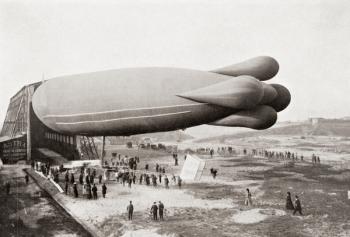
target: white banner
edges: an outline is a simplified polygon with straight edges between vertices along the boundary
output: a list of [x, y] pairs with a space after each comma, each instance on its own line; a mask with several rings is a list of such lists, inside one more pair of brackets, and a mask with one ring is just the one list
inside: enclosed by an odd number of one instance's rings
[[198, 157], [196, 156], [192, 156], [188, 154], [187, 153], [186, 159], [182, 168], [180, 176], [182, 180], [195, 180], [198, 173], [203, 171], [204, 166], [204, 161]]

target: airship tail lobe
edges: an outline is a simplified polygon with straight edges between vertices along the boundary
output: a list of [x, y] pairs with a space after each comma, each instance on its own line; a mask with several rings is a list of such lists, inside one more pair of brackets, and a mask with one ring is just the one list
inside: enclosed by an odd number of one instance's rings
[[224, 118], [209, 124], [210, 125], [222, 126], [235, 127], [245, 127], [255, 129], [266, 129], [274, 125], [277, 120], [277, 113], [271, 106], [262, 105], [250, 110], [243, 110]]
[[212, 72], [225, 75], [232, 76], [250, 75], [262, 81], [268, 80], [272, 78], [277, 74], [279, 69], [279, 65], [277, 61], [273, 58], [268, 56], [259, 56], [242, 62], [217, 69], [210, 71]]
[[235, 109], [247, 109], [254, 108], [262, 99], [264, 95], [264, 89], [262, 83], [256, 79], [250, 76], [240, 76], [225, 81], [184, 93], [177, 95], [180, 97], [199, 102], [209, 103], [210, 104]]

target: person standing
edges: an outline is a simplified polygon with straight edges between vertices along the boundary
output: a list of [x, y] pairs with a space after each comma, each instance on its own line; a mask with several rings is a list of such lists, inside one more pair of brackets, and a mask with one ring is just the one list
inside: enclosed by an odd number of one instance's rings
[[165, 219], [163, 217], [164, 209], [164, 205], [160, 200], [159, 202], [158, 208], [159, 210], [159, 217], [161, 221]]
[[69, 182], [69, 174], [68, 169], [65, 174], [65, 181], [66, 183]]
[[83, 181], [84, 177], [83, 176], [83, 172], [81, 172], [79, 176], [79, 182], [82, 186], [83, 185]]
[[150, 184], [150, 178], [148, 174], [146, 174], [146, 179], [145, 177], [146, 183], [146, 185], [149, 186]]
[[248, 206], [252, 206], [253, 205], [252, 200], [252, 196], [249, 189], [247, 187], [246, 192], [247, 190], [247, 196], [245, 201], [245, 205]]
[[102, 175], [101, 173], [98, 177], [99, 183], [100, 185], [102, 182]]
[[70, 181], [72, 185], [73, 185], [75, 181], [74, 176], [74, 175], [75, 174], [71, 173]]
[[153, 220], [158, 220], [157, 214], [158, 212], [158, 205], [157, 207], [156, 202], [154, 202], [151, 208], [151, 212], [153, 215]]
[[103, 183], [102, 188], [102, 192], [103, 198], [105, 198], [106, 192], [107, 191], [107, 187], [106, 187], [105, 183]]
[[91, 175], [89, 175], [89, 178], [90, 184], [94, 184], [94, 177], [91, 173]]
[[172, 180], [175, 185], [176, 183], [176, 178], [174, 174], [172, 176]]
[[68, 182], [65, 182], [65, 194], [68, 195], [68, 191], [69, 185], [68, 187]]
[[143, 179], [143, 174], [141, 174], [139, 178], [139, 183], [141, 186]]
[[89, 176], [90, 175], [86, 174], [85, 179], [86, 184], [90, 184], [90, 181]]
[[10, 191], [11, 185], [9, 181], [7, 181], [5, 186], [6, 188], [6, 194], [9, 195], [10, 193]]
[[87, 184], [85, 183], [84, 182], [82, 189], [82, 194], [84, 198], [86, 195], [86, 188]]
[[78, 198], [78, 194], [77, 185], [78, 184], [74, 183], [73, 186], [74, 197], [77, 198]]
[[178, 176], [178, 186], [181, 190], [182, 183], [182, 180], [180, 176]]
[[158, 176], [159, 178], [159, 183], [161, 183], [162, 177], [161, 173], [160, 172]]
[[92, 191], [93, 195], [93, 199], [97, 199], [97, 188], [95, 184], [93, 184]]
[[166, 175], [164, 180], [165, 184], [165, 188], [168, 189], [169, 189], [169, 180], [167, 176]]
[[133, 184], [136, 184], [136, 177], [135, 172], [132, 177]]
[[132, 177], [131, 173], [128, 177], [128, 187], [131, 188], [132, 182]]
[[129, 204], [127, 207], [128, 216], [128, 220], [132, 220], [133, 218], [133, 214], [134, 208], [131, 200]]
[[291, 198], [291, 193], [289, 192], [287, 192], [286, 205], [286, 209], [289, 210], [294, 210], [294, 206]]
[[29, 177], [27, 173], [25, 176], [25, 181], [28, 186], [29, 181]]
[[296, 212], [299, 212], [300, 215], [304, 215], [302, 214], [302, 210], [301, 203], [298, 196], [296, 194], [295, 197], [295, 203], [294, 207], [295, 207], [293, 214], [294, 216]]
[[88, 183], [86, 186], [87, 194], [87, 198], [90, 199], [92, 198], [91, 187], [92, 186]]
[[154, 187], [158, 186], [157, 185], [157, 179], [155, 175], [153, 173], [152, 175], [152, 182]]

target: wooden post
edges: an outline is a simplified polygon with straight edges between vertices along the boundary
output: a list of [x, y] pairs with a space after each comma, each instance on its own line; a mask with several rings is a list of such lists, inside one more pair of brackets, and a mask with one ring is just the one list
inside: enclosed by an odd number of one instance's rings
[[102, 167], [104, 165], [103, 161], [104, 163], [105, 149], [105, 136], [103, 136], [102, 150], [101, 153], [101, 163]]
[[31, 95], [30, 86], [28, 86], [27, 89], [27, 111], [24, 112], [27, 112], [27, 130], [26, 134], [27, 138], [27, 161], [30, 161], [31, 159], [31, 145], [32, 147], [31, 140], [31, 120], [30, 118], [31, 114], [30, 110], [31, 111], [30, 107], [31, 103]]

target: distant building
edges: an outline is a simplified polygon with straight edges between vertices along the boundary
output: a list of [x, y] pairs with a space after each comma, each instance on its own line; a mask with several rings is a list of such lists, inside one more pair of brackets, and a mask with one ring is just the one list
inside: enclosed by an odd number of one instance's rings
[[315, 117], [313, 118], [309, 118], [308, 120], [312, 125], [323, 124], [332, 124], [332, 123], [336, 124], [340, 124], [349, 123], [350, 122], [349, 117], [347, 117], [336, 119], [328, 119], [319, 117]]
[[309, 122], [313, 125], [319, 124], [319, 123], [324, 121], [325, 119], [324, 118], [316, 117], [314, 118], [309, 118]]

